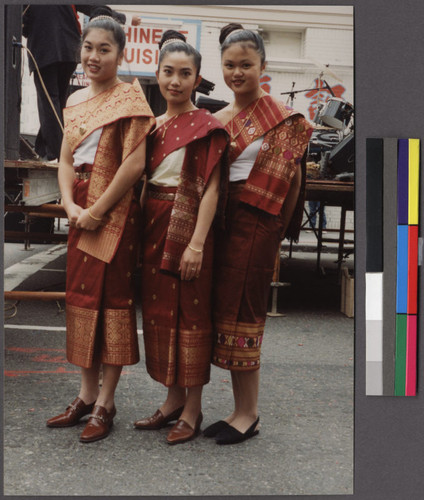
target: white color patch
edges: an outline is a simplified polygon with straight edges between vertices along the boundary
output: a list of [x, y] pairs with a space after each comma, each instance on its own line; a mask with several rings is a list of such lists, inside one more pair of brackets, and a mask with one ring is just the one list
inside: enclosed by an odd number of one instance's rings
[[383, 273], [366, 273], [365, 277], [366, 279], [366, 320], [383, 320]]

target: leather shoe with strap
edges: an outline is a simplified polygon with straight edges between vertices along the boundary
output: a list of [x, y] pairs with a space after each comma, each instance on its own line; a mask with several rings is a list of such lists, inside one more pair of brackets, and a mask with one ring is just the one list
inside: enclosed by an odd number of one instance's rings
[[86, 443], [93, 442], [107, 437], [113, 424], [113, 419], [116, 414], [116, 409], [114, 406], [109, 413], [103, 406], [96, 405], [93, 411], [90, 415], [90, 417], [84, 430], [80, 437], [80, 441]]
[[85, 404], [83, 400], [78, 397], [67, 407], [65, 412], [57, 416], [51, 418], [45, 423], [49, 427], [56, 427], [54, 428], [68, 427], [76, 425], [83, 416], [88, 415], [92, 411], [94, 406], [94, 402], [90, 404]]
[[202, 413], [200, 413], [196, 421], [194, 429], [186, 422], [180, 418], [170, 431], [167, 436], [167, 440], [168, 444], [172, 445], [186, 442], [192, 439], [198, 435], [200, 431], [200, 426], [203, 419]]
[[184, 406], [181, 406], [165, 417], [159, 409], [150, 417], [136, 421], [134, 424], [134, 428], [142, 430], [157, 430], [162, 428], [166, 426], [170, 422], [179, 418], [183, 412]]

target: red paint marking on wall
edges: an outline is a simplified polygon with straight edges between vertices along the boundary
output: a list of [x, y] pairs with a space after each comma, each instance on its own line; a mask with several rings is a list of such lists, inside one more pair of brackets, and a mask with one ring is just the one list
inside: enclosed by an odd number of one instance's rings
[[[314, 82], [315, 88], [305, 94], [305, 97], [311, 99], [310, 105], [308, 109], [310, 119], [313, 120], [315, 116], [318, 111], [318, 102], [321, 104], [325, 104], [332, 95], [327, 88], [322, 88], [323, 84], [323, 81], [317, 78]], [[346, 89], [344, 86], [338, 84], [332, 87], [331, 88], [333, 92], [335, 97], [341, 98]]]
[[271, 91], [271, 85], [270, 83], [272, 79], [269, 75], [262, 75], [260, 79], [260, 87], [268, 93], [272, 92]]

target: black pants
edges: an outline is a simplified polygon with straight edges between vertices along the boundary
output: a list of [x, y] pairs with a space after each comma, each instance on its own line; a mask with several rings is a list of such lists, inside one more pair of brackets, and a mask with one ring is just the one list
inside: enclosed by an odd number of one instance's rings
[[[42, 86], [37, 72], [35, 70], [34, 75], [34, 80], [37, 92], [37, 102], [40, 125], [40, 129], [36, 138], [35, 149], [38, 155], [49, 160], [59, 158], [63, 134]], [[58, 62], [40, 69], [41, 75], [48, 92], [53, 103], [57, 114], [63, 124], [62, 111], [66, 104], [69, 82], [72, 75], [76, 67], [76, 63], [72, 62]]]

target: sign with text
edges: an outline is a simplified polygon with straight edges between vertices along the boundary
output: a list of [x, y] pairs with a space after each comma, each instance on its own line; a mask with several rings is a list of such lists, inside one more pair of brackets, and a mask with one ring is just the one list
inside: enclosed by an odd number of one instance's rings
[[[198, 49], [200, 45], [200, 31], [201, 21], [173, 20], [167, 19], [164, 27], [159, 19], [154, 25], [152, 22], [147, 23], [143, 23], [139, 26], [125, 26], [127, 38], [125, 53], [125, 62], [121, 65], [120, 74], [130, 74], [136, 76], [154, 76], [158, 66], [159, 52], [158, 44], [164, 32], [168, 29], [174, 29], [182, 33], [186, 38], [188, 43]], [[170, 21], [175, 23], [170, 27]]]

